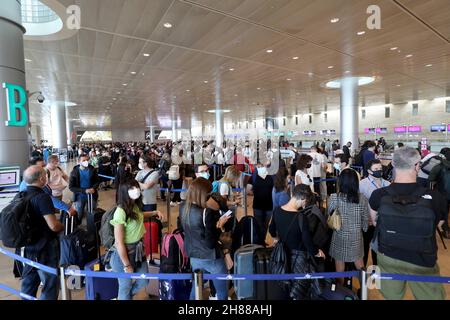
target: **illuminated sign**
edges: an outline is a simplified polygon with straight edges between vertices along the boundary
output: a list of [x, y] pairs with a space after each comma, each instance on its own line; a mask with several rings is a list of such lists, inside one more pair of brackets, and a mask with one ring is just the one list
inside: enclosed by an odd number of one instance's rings
[[446, 130], [446, 126], [444, 125], [432, 125], [430, 129], [431, 132], [445, 132]]
[[21, 127], [26, 126], [28, 122], [27, 118], [27, 114], [25, 106], [27, 101], [27, 95], [25, 89], [21, 86], [13, 84], [7, 83], [3, 83], [3, 88], [6, 89], [6, 105], [7, 109], [8, 119], [5, 123], [6, 126], [12, 126]]

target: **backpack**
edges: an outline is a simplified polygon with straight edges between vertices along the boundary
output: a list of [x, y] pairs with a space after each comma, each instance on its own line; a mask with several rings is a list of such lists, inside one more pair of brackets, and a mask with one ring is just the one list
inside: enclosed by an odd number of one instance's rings
[[115, 207], [110, 210], [109, 210], [104, 214], [103, 215], [101, 221], [101, 225], [99, 233], [102, 246], [103, 246], [107, 249], [109, 249], [113, 246], [115, 241], [114, 232], [114, 228], [110, 223], [114, 216], [115, 210], [116, 212], [117, 207]]
[[450, 168], [446, 167], [442, 165], [439, 176], [437, 187], [439, 191], [444, 196], [449, 200], [450, 200]]
[[25, 191], [17, 194], [8, 206], [3, 209], [0, 214], [0, 237], [5, 247], [12, 248], [19, 248], [34, 244], [38, 241], [42, 234], [36, 221], [32, 216], [30, 212], [31, 199], [37, 194]]
[[427, 175], [429, 175], [433, 168], [437, 165], [441, 164], [442, 162], [442, 158], [439, 156], [435, 156], [431, 157], [421, 164], [421, 171]]
[[78, 266], [80, 269], [84, 268], [85, 264], [91, 260], [88, 243], [92, 243], [92, 237], [89, 237], [87, 232], [81, 229], [77, 229], [68, 235], [65, 235], [60, 238], [60, 260], [59, 262], [60, 266], [67, 267], [74, 265]]
[[[183, 233], [178, 228], [171, 234], [165, 235], [162, 242], [161, 251], [160, 273], [191, 273], [189, 259], [185, 250]], [[159, 295], [161, 300], [188, 300], [192, 286], [191, 280], [160, 280], [159, 285]]]
[[427, 189], [423, 188], [418, 188], [413, 194], [407, 195], [397, 195], [389, 187], [385, 189], [388, 194], [382, 197], [379, 209], [375, 235], [378, 239], [379, 251], [387, 255], [393, 254], [395, 259], [395, 253], [400, 251], [414, 252], [424, 254], [436, 254], [437, 249], [435, 239], [436, 226], [435, 221], [436, 217], [432, 207], [432, 200], [422, 197], [427, 194]]
[[171, 180], [178, 180], [180, 177], [180, 170], [179, 165], [172, 165], [167, 173], [168, 175], [168, 179]]
[[317, 206], [312, 206], [308, 208], [307, 207], [304, 213], [309, 225], [310, 229], [311, 237], [314, 245], [321, 249], [326, 248], [329, 242], [330, 238], [330, 230], [327, 224], [327, 214], [323, 214]]

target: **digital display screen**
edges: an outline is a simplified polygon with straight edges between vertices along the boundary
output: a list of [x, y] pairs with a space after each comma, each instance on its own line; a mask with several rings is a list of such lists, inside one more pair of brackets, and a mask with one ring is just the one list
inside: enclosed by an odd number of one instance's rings
[[376, 133], [387, 133], [387, 128], [376, 128]]
[[332, 135], [336, 134], [336, 130], [321, 130], [320, 133], [322, 135]]
[[445, 132], [446, 130], [446, 126], [444, 125], [433, 125], [430, 127], [430, 131], [433, 132]]
[[366, 134], [370, 134], [375, 133], [375, 128], [365, 128], [365, 130], [364, 130]]
[[394, 132], [397, 133], [406, 133], [407, 129], [407, 127], [406, 126], [403, 126], [399, 127], [394, 127]]
[[80, 141], [112, 141], [112, 132], [110, 131], [85, 131], [82, 135]]
[[18, 184], [17, 173], [18, 172], [0, 172], [0, 186], [16, 185]]
[[408, 132], [421, 132], [422, 130], [421, 126], [409, 126], [408, 128]]
[[305, 130], [304, 132], [303, 130], [303, 134], [306, 135], [315, 135], [316, 133], [316, 131]]

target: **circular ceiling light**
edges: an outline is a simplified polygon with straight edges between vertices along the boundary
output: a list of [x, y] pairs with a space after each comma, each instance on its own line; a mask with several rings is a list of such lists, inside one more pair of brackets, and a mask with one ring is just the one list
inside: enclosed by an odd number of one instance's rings
[[166, 28], [172, 28], [172, 24], [168, 22], [166, 22], [166, 24], [165, 22], [163, 26]]
[[373, 83], [376, 79], [376, 77], [344, 77], [346, 78], [341, 78], [332, 80], [327, 82], [325, 85], [326, 88], [333, 89], [338, 89], [341, 87], [341, 83], [343, 79], [353, 79], [358, 82], [358, 86], [362, 86], [367, 85]]

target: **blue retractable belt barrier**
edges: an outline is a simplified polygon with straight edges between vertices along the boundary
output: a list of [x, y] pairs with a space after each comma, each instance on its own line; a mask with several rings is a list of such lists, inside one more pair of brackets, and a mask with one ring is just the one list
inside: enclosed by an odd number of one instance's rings
[[0, 253], [2, 253], [9, 257], [29, 265], [33, 267], [54, 275], [58, 275], [57, 269], [55, 268], [49, 267], [45, 265], [39, 263], [23, 257], [21, 256], [8, 251], [3, 248], [0, 247]]
[[111, 180], [115, 180], [115, 177], [108, 176], [99, 174], [97, 175], [100, 177], [106, 178]]
[[39, 300], [36, 298], [18, 291], [12, 288], [0, 283], [0, 289], [4, 290], [5, 291], [9, 292], [26, 300]]

